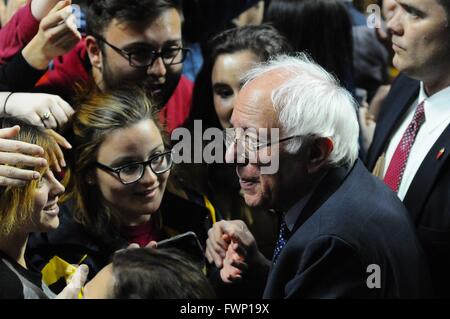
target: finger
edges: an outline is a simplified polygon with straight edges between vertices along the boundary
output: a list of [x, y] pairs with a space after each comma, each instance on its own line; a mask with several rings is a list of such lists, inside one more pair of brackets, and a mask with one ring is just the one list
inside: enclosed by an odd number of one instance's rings
[[0, 176], [0, 186], [11, 187], [22, 187], [26, 185], [27, 183], [26, 181], [19, 179], [14, 179], [2, 176]]
[[215, 251], [211, 244], [212, 242], [212, 240], [208, 238], [207, 243], [206, 254], [205, 254], [207, 258], [210, 263], [214, 262], [217, 268], [222, 268], [224, 256], [223, 257]]
[[81, 38], [79, 31], [73, 32], [73, 30], [64, 30], [59, 34], [52, 35], [52, 42], [53, 46], [60, 48], [62, 48], [68, 51], [72, 49], [79, 41]]
[[139, 244], [135, 243], [130, 243], [132, 244], [128, 245], [126, 249], [136, 249], [140, 248]]
[[73, 31], [68, 28], [66, 24], [63, 23], [52, 27], [47, 29], [44, 31], [45, 37], [49, 42], [51, 44], [55, 46], [57, 42], [68, 34], [73, 34]]
[[68, 118], [64, 111], [60, 108], [59, 104], [55, 104], [57, 103], [55, 101], [54, 103], [50, 105], [50, 111], [53, 115], [58, 125], [61, 126], [67, 122], [68, 120]]
[[233, 238], [232, 248], [240, 255], [245, 259], [247, 256], [247, 249], [245, 244], [243, 243], [242, 242], [241, 238], [235, 237], [237, 238]]
[[55, 149], [55, 153], [57, 161], [60, 165], [62, 167], [66, 167], [66, 163], [64, 157], [64, 155], [62, 151], [60, 146], [58, 145], [56, 145]]
[[20, 153], [4, 152], [0, 152], [0, 163], [10, 165], [15, 165], [35, 167], [45, 167], [47, 166], [47, 162], [45, 158], [38, 157], [26, 155]]
[[77, 18], [74, 13], [65, 20], [65, 23], [68, 29], [69, 29], [73, 32], [70, 33], [73, 34], [76, 38], [81, 39], [81, 35], [79, 31], [78, 30], [77, 22]]
[[52, 9], [48, 14], [48, 15], [41, 20], [40, 26], [43, 30], [47, 30], [50, 28], [54, 27], [63, 22], [69, 17], [72, 13], [71, 7], [69, 6], [70, 2], [66, 1], [59, 1]]
[[54, 170], [56, 170], [56, 172], [60, 173], [62, 170], [60, 166], [60, 164], [56, 155], [55, 152], [50, 152], [49, 155], [51, 159], [52, 165], [51, 165]]
[[222, 235], [225, 233], [224, 228], [224, 226], [225, 228], [227, 223], [224, 220], [213, 225], [214, 226], [210, 229], [212, 233], [212, 235], [215, 240], [216, 244], [224, 250], [226, 250], [228, 247], [228, 243], [223, 239]]
[[87, 279], [89, 271], [89, 267], [87, 265], [83, 264], [79, 266], [78, 267], [74, 275], [73, 276], [71, 281], [70, 284], [71, 285], [77, 289], [81, 289], [84, 285]]
[[75, 112], [74, 110], [70, 105], [70, 104], [66, 102], [66, 101], [61, 98], [58, 98], [58, 104], [64, 112], [69, 119]]
[[67, 149], [71, 149], [72, 147], [71, 145], [62, 135], [51, 129], [47, 130], [46, 129], [47, 134], [48, 134], [53, 137], [58, 144], [59, 145]]
[[10, 183], [12, 179], [13, 180], [16, 180], [25, 182], [33, 180], [36, 180], [40, 178], [40, 176], [39, 172], [28, 170], [18, 168], [11, 166], [0, 165], [0, 177], [4, 178], [3, 182], [6, 183]]
[[42, 121], [45, 127], [48, 128], [57, 128], [57, 123], [55, 119], [53, 113], [52, 115], [50, 111], [50, 117], [48, 119], [42, 118]]
[[43, 124], [42, 120], [38, 114], [36, 113], [32, 113], [28, 118], [29, 122], [33, 125], [37, 126], [41, 128], [45, 128], [44, 124]]
[[232, 260], [230, 263], [230, 265], [236, 268], [242, 272], [246, 272], [248, 269], [248, 264], [244, 262], [237, 260]]
[[216, 254], [220, 256], [221, 258], [225, 258], [225, 256], [228, 245], [224, 240], [220, 238], [216, 238], [214, 234], [214, 230], [212, 228], [212, 235], [208, 238], [209, 242], [209, 246], [214, 253], [212, 255], [214, 258]]
[[[39, 166], [44, 167], [48, 164], [44, 158], [36, 157], [34, 156], [41, 156], [44, 154], [44, 150], [39, 146], [19, 141], [0, 140], [0, 163], [9, 164], [15, 164], [20, 163], [25, 165], [34, 166]], [[2, 156], [6, 156], [8, 154], [12, 154], [17, 157], [7, 157], [2, 161]], [[12, 160], [14, 162], [9, 162]]]
[[0, 138], [7, 138], [5, 139], [16, 137], [20, 130], [20, 127], [17, 125], [16, 125], [10, 128], [6, 128], [0, 129]]

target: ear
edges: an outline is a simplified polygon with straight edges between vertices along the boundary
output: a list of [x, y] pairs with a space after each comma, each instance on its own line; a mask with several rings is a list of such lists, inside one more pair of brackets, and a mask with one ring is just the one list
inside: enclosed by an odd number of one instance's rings
[[317, 138], [312, 144], [309, 149], [308, 155], [307, 168], [309, 174], [313, 174], [318, 172], [327, 164], [329, 156], [332, 151], [334, 147], [333, 142], [330, 138]]
[[92, 36], [90, 35], [86, 37], [86, 47], [87, 51], [91, 64], [94, 68], [101, 69], [103, 56], [102, 55], [102, 51], [99, 46], [99, 45], [98, 41]]

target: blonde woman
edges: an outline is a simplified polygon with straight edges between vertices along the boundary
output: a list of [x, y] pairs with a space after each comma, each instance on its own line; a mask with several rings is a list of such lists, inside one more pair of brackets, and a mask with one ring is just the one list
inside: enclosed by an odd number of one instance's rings
[[[46, 232], [57, 228], [59, 224], [59, 212], [58, 201], [59, 197], [64, 191], [64, 187], [55, 177], [52, 171], [46, 166], [37, 169], [42, 178], [28, 182], [22, 187], [9, 186], [0, 188], [0, 298], [25, 299], [43, 299], [56, 297], [42, 281], [41, 275], [28, 261], [25, 256], [25, 251], [30, 233], [37, 232]], [[21, 141], [35, 144], [43, 148], [45, 153], [44, 157], [51, 166], [53, 158], [51, 154], [57, 146], [53, 139], [43, 131], [38, 128], [14, 119], [4, 119], [1, 127], [9, 127], [20, 123], [20, 131], [16, 138]], [[82, 283], [77, 283], [78, 287], [85, 281], [87, 274], [87, 267], [83, 266], [79, 270], [75, 278]], [[77, 291], [71, 296], [76, 297]]]

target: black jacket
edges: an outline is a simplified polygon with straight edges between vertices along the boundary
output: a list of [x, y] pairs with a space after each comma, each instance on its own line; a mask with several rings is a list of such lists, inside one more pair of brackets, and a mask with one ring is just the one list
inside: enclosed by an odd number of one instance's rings
[[[83, 263], [89, 267], [89, 279], [93, 278], [101, 269], [109, 263], [115, 251], [127, 247], [128, 243], [120, 234], [112, 241], [98, 240], [93, 236], [80, 224], [75, 221], [72, 215], [72, 203], [68, 202], [60, 206], [60, 225], [56, 230], [45, 233], [32, 234], [28, 242], [27, 251], [27, 257], [40, 271], [56, 256], [71, 264], [79, 264], [84, 257]], [[163, 237], [170, 237], [176, 234], [191, 231], [195, 232], [201, 243], [204, 247], [207, 237], [207, 231], [211, 226], [211, 212], [204, 206], [189, 200], [185, 199], [166, 191], [161, 204], [159, 215], [161, 220]], [[49, 286], [54, 292], [59, 292], [66, 286], [62, 277], [58, 282]]]
[[[418, 235], [426, 254], [430, 266], [433, 284], [436, 296], [443, 297], [450, 296], [450, 243], [450, 125], [445, 130], [434, 144], [422, 163], [413, 180], [403, 201], [416, 228]], [[385, 151], [388, 145], [390, 138], [402, 121], [405, 113], [417, 97], [419, 92], [420, 82], [404, 76], [400, 75], [394, 83], [382, 107], [371, 148], [370, 148], [366, 159], [367, 167], [372, 171], [378, 159]], [[436, 155], [444, 148], [445, 152], [441, 157]]]

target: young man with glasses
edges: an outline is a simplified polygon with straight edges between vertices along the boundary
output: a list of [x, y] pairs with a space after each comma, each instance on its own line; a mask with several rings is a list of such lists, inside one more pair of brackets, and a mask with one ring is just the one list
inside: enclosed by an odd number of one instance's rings
[[135, 0], [131, 1], [111, 0], [92, 1], [87, 12], [87, 35], [72, 52], [54, 61], [53, 67], [38, 84], [38, 89], [59, 94], [68, 97], [73, 97], [74, 89], [78, 84], [84, 87], [91, 81], [101, 90], [112, 89], [126, 85], [138, 84], [143, 87], [162, 109], [161, 117], [169, 132], [182, 125], [189, 114], [191, 106], [193, 83], [181, 74], [184, 60], [189, 51], [183, 47], [181, 27], [182, 21], [180, 10], [171, 0]]

